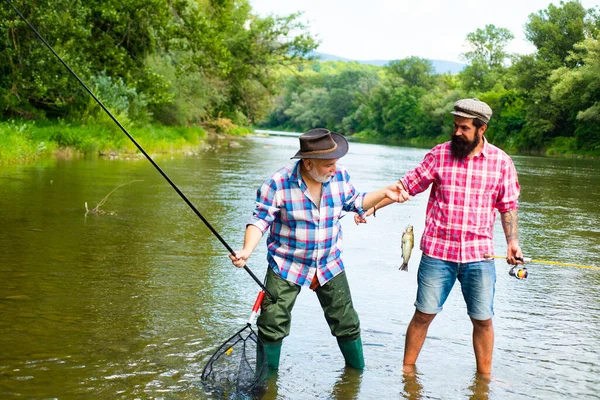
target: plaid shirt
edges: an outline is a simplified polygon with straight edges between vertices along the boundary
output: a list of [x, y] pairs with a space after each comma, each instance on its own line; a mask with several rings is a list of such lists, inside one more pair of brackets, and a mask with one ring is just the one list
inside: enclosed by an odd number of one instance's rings
[[480, 154], [474, 157], [460, 160], [452, 157], [449, 142], [434, 147], [425, 157], [419, 166], [405, 175], [401, 181], [411, 196], [425, 191], [432, 183], [432, 187], [427, 207], [425, 231], [422, 236], [420, 247], [425, 254], [431, 257], [448, 261], [463, 263], [481, 261], [484, 254], [493, 254], [493, 226], [496, 218], [495, 209], [502, 213], [517, 209], [520, 189], [515, 168], [511, 158], [503, 151], [487, 142], [484, 137], [484, 145]]
[[299, 171], [300, 161], [279, 170], [261, 185], [257, 191], [256, 206], [252, 216], [248, 223], [258, 227], [263, 233], [270, 228], [267, 244], [269, 266], [282, 278], [295, 284], [309, 286], [316, 271], [319, 282], [322, 286], [345, 269], [341, 258], [342, 248], [342, 234], [340, 222], [342, 211], [363, 213], [362, 204], [366, 193], [358, 193], [350, 182], [350, 177], [346, 170], [338, 164], [336, 172], [329, 182], [322, 184], [322, 195], [319, 209], [313, 201], [308, 188]]

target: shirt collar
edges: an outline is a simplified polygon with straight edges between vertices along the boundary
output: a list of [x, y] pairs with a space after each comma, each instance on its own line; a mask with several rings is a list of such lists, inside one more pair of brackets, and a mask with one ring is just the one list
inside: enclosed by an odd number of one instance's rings
[[480, 153], [481, 156], [487, 157], [487, 153], [489, 149], [489, 145], [485, 137], [485, 136], [482, 137], [483, 141], [483, 146]]
[[[295, 182], [299, 185], [298, 186], [302, 187], [302, 184], [307, 185], [304, 181], [300, 172], [300, 166], [302, 159], [301, 159], [296, 162], [296, 163], [290, 175], [289, 179], [291, 182]], [[330, 179], [329, 181], [322, 184], [323, 187], [326, 187], [335, 177], [337, 175], [334, 175], [334, 178]], [[337, 169], [336, 172], [337, 174]]]
[[480, 152], [472, 157], [474, 159], [480, 156], [487, 157], [487, 153], [489, 148], [489, 145], [485, 137], [485, 136], [482, 137], [483, 145]]
[[300, 186], [302, 181], [300, 171], [300, 165], [301, 159], [299, 159], [296, 163], [290, 175], [289, 180], [292, 182], [296, 182]]

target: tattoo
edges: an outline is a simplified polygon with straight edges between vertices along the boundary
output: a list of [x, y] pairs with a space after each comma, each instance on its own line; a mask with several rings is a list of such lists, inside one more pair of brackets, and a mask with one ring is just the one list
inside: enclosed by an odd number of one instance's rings
[[517, 210], [512, 210], [501, 214], [501, 220], [507, 243], [509, 243], [514, 240], [518, 240], [518, 217]]

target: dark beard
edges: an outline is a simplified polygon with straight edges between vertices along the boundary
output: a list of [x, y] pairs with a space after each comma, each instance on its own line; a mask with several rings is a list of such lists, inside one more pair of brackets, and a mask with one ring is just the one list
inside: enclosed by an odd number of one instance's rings
[[469, 141], [460, 136], [453, 135], [451, 138], [451, 143], [450, 150], [451, 148], [451, 153], [455, 158], [462, 159], [466, 158], [479, 144], [481, 140], [477, 134], [472, 141]]

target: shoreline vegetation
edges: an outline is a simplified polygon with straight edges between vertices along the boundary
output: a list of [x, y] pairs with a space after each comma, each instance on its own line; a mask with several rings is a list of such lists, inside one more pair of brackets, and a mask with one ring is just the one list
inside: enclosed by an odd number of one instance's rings
[[[252, 128], [304, 132], [320, 126], [344, 134], [352, 140], [429, 148], [450, 138], [454, 118], [449, 113], [457, 99], [475, 97], [489, 104], [494, 114], [486, 134], [487, 140], [511, 154], [589, 157], [600, 158], [600, 7], [585, 9], [578, 0], [565, 0], [529, 15], [523, 26], [526, 39], [536, 48], [531, 54], [519, 55], [506, 51], [515, 35], [507, 29], [488, 24], [466, 35], [467, 52], [460, 55], [466, 66], [458, 73], [438, 73], [429, 59], [412, 56], [380, 66], [343, 61], [319, 61], [313, 54], [319, 45], [300, 13], [262, 17], [254, 13], [249, 0], [163, 3], [123, 0], [115, 10], [103, 2], [80, 2], [65, 8], [63, 0], [50, 0], [42, 6], [21, 0], [13, 2], [66, 62], [149, 153], [192, 153], [216, 135], [238, 135], [252, 132]], [[26, 162], [44, 156], [77, 157], [82, 156], [135, 157], [135, 146], [40, 42], [25, 23], [9, 8], [0, 8], [0, 82], [0, 163]], [[58, 19], [55, 9], [65, 9]]]
[[[143, 157], [135, 145], [116, 125], [86, 124], [62, 121], [57, 122], [45, 121], [12, 121], [0, 122], [0, 165], [25, 164], [46, 158], [66, 159], [92, 157], [103, 157], [111, 159], [135, 159]], [[251, 133], [253, 129], [236, 127], [224, 133], [211, 128], [206, 129], [198, 126], [190, 127], [178, 127], [154, 125], [127, 129], [131, 135], [149, 155], [154, 156], [166, 154], [172, 155], [177, 154], [191, 156], [215, 146], [213, 141]]]
[[[136, 147], [119, 128], [101, 124], [86, 124], [62, 121], [57, 122], [45, 121], [12, 121], [0, 122], [0, 165], [28, 164], [43, 159], [69, 159], [91, 157], [102, 157], [110, 159], [138, 159], [143, 157]], [[178, 127], [153, 125], [132, 128], [129, 132], [151, 157], [163, 155], [175, 155], [194, 156], [201, 152], [219, 147], [218, 142], [229, 140], [228, 146], [240, 146], [233, 139], [252, 134], [265, 134], [269, 131], [296, 133], [288, 129], [274, 129], [264, 128], [256, 129], [231, 125], [226, 129], [203, 128], [198, 126], [190, 127]], [[441, 136], [435, 139], [421, 138], [409, 140], [395, 140], [374, 136], [356, 134], [348, 137], [352, 141], [421, 148], [430, 148], [448, 139]], [[600, 154], [589, 154], [541, 152], [536, 153], [510, 152], [521, 155], [585, 158], [600, 158]]]

